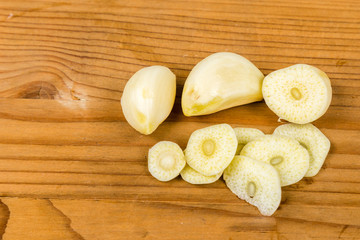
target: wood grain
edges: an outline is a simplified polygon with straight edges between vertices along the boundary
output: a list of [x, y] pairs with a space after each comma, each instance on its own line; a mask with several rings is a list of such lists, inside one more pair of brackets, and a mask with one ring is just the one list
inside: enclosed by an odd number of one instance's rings
[[[174, 239], [360, 239], [360, 21], [360, 2], [352, 0], [314, 1], [264, 0], [244, 1], [183, 0], [177, 1], [144, 0], [122, 1], [111, 0], [51, 1], [0, 0], [0, 235], [5, 239]], [[278, 126], [277, 117], [261, 102], [234, 108], [207, 116], [187, 118], [181, 112], [180, 99], [183, 84], [192, 67], [204, 57], [221, 50], [238, 53], [249, 59], [265, 74], [296, 63], [307, 63], [323, 69], [330, 77], [333, 88], [333, 101], [327, 113], [314, 123], [328, 136], [332, 144], [330, 153], [320, 173], [312, 178], [307, 178], [294, 185], [283, 188], [283, 199], [279, 210], [271, 217], [264, 217], [253, 207], [240, 200], [229, 191], [222, 180], [205, 186], [190, 185], [178, 178], [168, 183], [157, 182], [147, 171], [146, 157], [149, 147], [161, 140], [175, 141], [184, 148], [191, 133], [202, 127], [225, 122], [233, 126], [256, 127], [269, 134]], [[133, 73], [143, 67], [156, 64], [168, 66], [177, 76], [177, 93], [174, 108], [168, 119], [150, 136], [140, 135], [127, 124], [121, 110], [120, 100], [124, 86]]]

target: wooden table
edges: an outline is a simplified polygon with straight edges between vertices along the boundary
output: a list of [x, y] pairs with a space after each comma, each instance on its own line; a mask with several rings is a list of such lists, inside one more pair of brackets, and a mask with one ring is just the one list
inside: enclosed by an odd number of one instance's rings
[[[269, 1], [199, 0], [160, 1], [156, 0], [28, 1], [0, 0], [0, 11], [0, 233], [5, 240], [54, 239], [225, 239], [360, 239], [360, 2], [355, 0], [343, 1], [302, 0], [298, 1], [282, 0]], [[318, 67], [328, 73], [333, 85], [333, 102], [327, 113], [315, 123], [332, 141], [331, 152], [317, 177], [307, 178], [292, 186], [284, 187], [282, 205], [272, 217], [262, 217], [256, 208], [239, 199], [228, 190], [222, 180], [212, 184], [201, 186], [190, 185], [179, 178], [167, 183], [158, 182], [148, 173], [146, 156], [149, 147], [161, 140], [174, 141], [184, 148], [191, 133], [196, 129], [218, 123], [228, 123], [234, 126], [256, 127], [270, 134], [278, 124], [276, 117], [263, 102], [246, 105], [203, 117], [185, 117], [181, 111], [180, 100], [183, 83], [192, 67], [206, 56], [218, 51], [231, 51], [245, 56], [261, 69], [264, 74], [297, 63], [307, 63]], [[171, 116], [150, 136], [141, 135], [130, 127], [125, 120], [119, 103], [125, 83], [136, 70], [149, 65], [166, 65], [177, 75], [177, 98]]]

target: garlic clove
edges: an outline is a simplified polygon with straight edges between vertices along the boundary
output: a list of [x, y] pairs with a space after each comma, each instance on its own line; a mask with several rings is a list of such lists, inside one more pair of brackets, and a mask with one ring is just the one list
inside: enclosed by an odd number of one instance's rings
[[261, 72], [255, 65], [245, 58], [237, 54], [228, 52], [220, 52], [211, 55], [199, 62], [191, 71], [184, 85], [182, 96], [182, 109], [185, 116], [193, 116], [210, 114], [225, 109], [240, 105], [263, 100], [261, 88], [264, 76]]
[[128, 81], [125, 86], [121, 100], [121, 104], [124, 115], [128, 123], [135, 129], [141, 133], [146, 135], [150, 134], [167, 118], [171, 111], [174, 104], [176, 92], [176, 76], [167, 67], [161, 66], [151, 66], [139, 70]]

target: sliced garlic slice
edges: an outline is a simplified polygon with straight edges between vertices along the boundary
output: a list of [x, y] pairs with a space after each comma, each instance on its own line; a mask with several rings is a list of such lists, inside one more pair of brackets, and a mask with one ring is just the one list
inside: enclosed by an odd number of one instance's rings
[[281, 189], [280, 180], [277, 170], [269, 164], [261, 161], [255, 160], [245, 156], [235, 156], [235, 157], [229, 166], [225, 169], [223, 177], [228, 188], [240, 198], [257, 207], [263, 216], [271, 216], [276, 210], [279, 207], [281, 199]]
[[202, 60], [193, 68], [185, 82], [181, 100], [183, 112], [185, 116], [193, 116], [210, 114], [225, 109], [240, 105], [263, 100], [261, 89], [262, 83], [264, 76], [261, 72], [255, 65], [245, 58], [237, 54], [228, 52], [220, 52], [211, 55]]
[[174, 104], [176, 91], [176, 77], [167, 67], [161, 66], [152, 66], [141, 69], [132, 76], [125, 86], [121, 100], [121, 104], [124, 115], [128, 123], [135, 129], [141, 133], [147, 135], [152, 133], [169, 115]]
[[222, 173], [222, 172], [219, 173], [215, 175], [210, 176], [206, 176], [198, 172], [190, 167], [191, 166], [186, 165], [180, 174], [183, 180], [184, 180], [189, 183], [194, 184], [207, 184], [212, 183], [216, 181], [221, 177]]
[[294, 123], [303, 124], [314, 121], [322, 116], [327, 110], [330, 104], [332, 97], [332, 92], [331, 83], [328, 77], [324, 72], [317, 68], [306, 64], [298, 64], [272, 72], [264, 78], [262, 89], [264, 99], [269, 108], [280, 118]]
[[238, 144], [237, 150], [236, 151], [236, 155], [239, 155], [243, 147], [249, 142], [260, 136], [264, 136], [264, 134], [261, 130], [253, 128], [247, 128], [235, 127], [234, 130], [237, 138]]
[[305, 177], [311, 177], [316, 175], [320, 170], [330, 149], [330, 142], [328, 138], [317, 128], [313, 125], [309, 123], [310, 124], [299, 125], [301, 124], [285, 124], [280, 126], [275, 129], [274, 134], [282, 135], [291, 137], [297, 140], [304, 147], [308, 150], [310, 158], [310, 165]]
[[265, 135], [265, 136], [257, 138], [245, 145], [240, 154], [251, 158], [271, 164], [279, 173], [280, 178], [281, 182], [281, 186], [286, 186], [297, 182], [302, 179], [309, 168], [309, 155], [306, 149], [300, 145], [300, 143], [294, 139], [286, 136], [276, 135]]
[[185, 155], [186, 160], [189, 166], [198, 172], [206, 176], [216, 175], [222, 172], [229, 165], [235, 154], [237, 146], [237, 141], [235, 133], [232, 127], [227, 124], [219, 124], [197, 130], [192, 133], [190, 137], [186, 148]]
[[161, 141], [156, 144], [149, 150], [148, 157], [148, 168], [151, 175], [160, 181], [169, 181], [177, 177], [185, 166], [186, 163], [183, 151], [176, 143], [168, 141]]

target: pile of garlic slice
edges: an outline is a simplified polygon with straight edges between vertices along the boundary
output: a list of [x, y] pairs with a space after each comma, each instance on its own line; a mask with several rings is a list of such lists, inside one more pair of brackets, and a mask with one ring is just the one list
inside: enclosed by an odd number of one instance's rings
[[[166, 141], [159, 142], [149, 150], [148, 163], [150, 173], [160, 181], [168, 181], [180, 175], [186, 181], [192, 184], [206, 184], [215, 182], [223, 175], [226, 184], [230, 190], [240, 198], [257, 207], [262, 215], [271, 216], [279, 206], [281, 198], [281, 187], [296, 183], [304, 177], [314, 176], [318, 173], [330, 149], [330, 142], [320, 130], [310, 123], [303, 125], [289, 123], [277, 127], [272, 135], [266, 135], [256, 128], [232, 128], [227, 124], [219, 124], [196, 130], [191, 134], [184, 153], [177, 144]], [[240, 150], [240, 154], [235, 154]]]
[[[160, 142], [149, 149], [148, 162], [149, 172], [160, 181], [169, 181], [180, 174], [185, 181], [194, 184], [207, 184], [218, 180], [222, 175], [228, 187], [240, 198], [256, 206], [263, 215], [272, 215], [279, 206], [281, 197], [281, 187], [296, 183], [304, 177], [312, 177], [318, 173], [330, 149], [330, 142], [322, 132], [310, 123], [322, 116], [328, 109], [332, 96], [331, 83], [326, 74], [317, 68], [306, 64], [298, 64], [272, 72], [265, 77], [255, 65], [245, 58], [235, 53], [222, 52], [211, 55], [201, 61], [193, 68], [184, 84], [181, 101], [182, 109], [185, 116], [194, 116], [211, 114], [225, 109], [265, 99], [266, 104], [278, 117], [292, 123], [279, 126], [272, 135], [266, 135], [259, 130], [251, 128], [233, 128], [227, 124], [220, 124], [197, 130], [193, 132], [184, 151], [175, 143], [167, 141]], [[140, 70], [134, 74], [126, 84], [121, 100], [122, 109], [125, 117], [129, 124], [142, 134], [151, 134], [169, 115], [174, 104], [176, 89], [176, 77], [168, 68], [161, 66], [151, 66]]]

